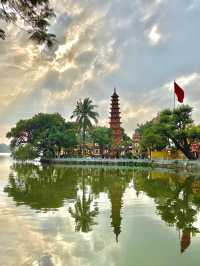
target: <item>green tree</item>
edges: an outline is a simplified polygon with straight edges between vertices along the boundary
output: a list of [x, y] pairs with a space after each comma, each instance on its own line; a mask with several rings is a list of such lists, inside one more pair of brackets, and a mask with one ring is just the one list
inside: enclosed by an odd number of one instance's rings
[[21, 146], [13, 152], [12, 156], [14, 157], [12, 158], [23, 160], [23, 161], [35, 159], [35, 158], [39, 157], [39, 155], [37, 151], [34, 147], [33, 145], [28, 143], [29, 144], [27, 144], [23, 146]]
[[120, 148], [123, 152], [124, 151], [126, 159], [127, 158], [131, 158], [133, 157], [132, 150], [132, 144], [133, 144], [132, 140], [126, 133], [124, 128], [121, 128], [122, 135], [122, 139], [120, 144], [119, 146], [119, 150]]
[[85, 149], [86, 134], [92, 127], [92, 121], [93, 121], [97, 124], [98, 121], [97, 118], [99, 116], [97, 112], [95, 112], [96, 104], [95, 106], [90, 98], [86, 98], [83, 100], [79, 100], [76, 105], [76, 107], [71, 117], [72, 118], [76, 118], [76, 122], [78, 125], [78, 129], [81, 135], [83, 142], [83, 155], [85, 152], [84, 153]]
[[195, 126], [192, 117], [192, 108], [187, 105], [183, 105], [173, 110], [167, 109], [160, 112], [157, 117], [150, 121], [149, 121], [143, 125], [139, 125], [138, 129], [141, 137], [141, 145], [143, 149], [147, 148], [152, 150], [155, 149], [161, 150], [163, 148], [167, 145], [175, 146], [177, 150], [182, 151], [185, 156], [189, 159], [197, 159], [197, 155], [191, 151], [191, 147], [192, 143], [200, 141], [200, 126]]
[[125, 146], [128, 146], [132, 145], [132, 140], [126, 133], [124, 128], [121, 128], [122, 134], [122, 143], [121, 144]]
[[[7, 24], [12, 23], [18, 27], [20, 24], [20, 29], [26, 31], [29, 36], [31, 40], [36, 41], [39, 45], [44, 43], [51, 47], [55, 40], [55, 35], [48, 32], [49, 20], [55, 16], [53, 9], [50, 6], [49, 0], [31, 0], [27, 1], [21, 0], [0, 0], [0, 19], [6, 22]], [[0, 28], [0, 39], [6, 39], [6, 34], [4, 30]], [[21, 23], [23, 23], [23, 28], [21, 27]]]
[[161, 112], [159, 116], [159, 120], [157, 123], [157, 131], [159, 134], [164, 136], [172, 141], [178, 150], [181, 150], [185, 156], [189, 159], [197, 159], [196, 155], [192, 152], [191, 148], [191, 144], [195, 141], [200, 141], [200, 127], [198, 126], [194, 126], [194, 124], [192, 118], [192, 109], [191, 107], [187, 105], [183, 105], [183, 106], [177, 108], [173, 110], [171, 110], [167, 109]]
[[[58, 113], [52, 114], [46, 114], [40, 113], [29, 119], [19, 121], [14, 128], [13, 128], [7, 133], [7, 137], [11, 139], [11, 144], [10, 144], [12, 155], [17, 159], [33, 159], [35, 154], [35, 157], [51, 158], [59, 155], [62, 148], [68, 148], [77, 144], [76, 132], [75, 129], [69, 127], [69, 125], [65, 121]], [[31, 155], [30, 158], [24, 157], [25, 151], [27, 156]]]
[[103, 156], [105, 148], [110, 148], [112, 144], [112, 130], [110, 128], [102, 127], [94, 127], [90, 132], [93, 142], [98, 144], [100, 148], [100, 152], [103, 158]]
[[155, 125], [151, 124], [148, 123], [148, 127], [143, 128], [140, 142], [140, 146], [142, 151], [146, 151], [148, 150], [150, 154], [150, 159], [151, 157], [151, 152], [154, 150], [161, 150], [165, 148], [167, 146], [168, 142], [167, 138], [158, 133]]

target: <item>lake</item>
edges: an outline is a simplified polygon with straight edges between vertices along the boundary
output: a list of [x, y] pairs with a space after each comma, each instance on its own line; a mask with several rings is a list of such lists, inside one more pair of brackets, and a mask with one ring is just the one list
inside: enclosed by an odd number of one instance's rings
[[80, 266], [130, 266], [200, 266], [200, 174], [153, 169], [100, 167], [88, 167], [30, 164], [14, 163], [8, 156], [0, 155], [0, 265], [5, 266], [31, 265], [36, 266]]

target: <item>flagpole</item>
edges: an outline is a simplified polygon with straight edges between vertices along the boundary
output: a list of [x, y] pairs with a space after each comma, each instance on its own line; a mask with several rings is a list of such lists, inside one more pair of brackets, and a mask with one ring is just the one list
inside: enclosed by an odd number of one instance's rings
[[[175, 89], [173, 87], [174, 100], [174, 111], [176, 106], [175, 105], [176, 101], [175, 96]], [[175, 79], [174, 82], [175, 84]]]

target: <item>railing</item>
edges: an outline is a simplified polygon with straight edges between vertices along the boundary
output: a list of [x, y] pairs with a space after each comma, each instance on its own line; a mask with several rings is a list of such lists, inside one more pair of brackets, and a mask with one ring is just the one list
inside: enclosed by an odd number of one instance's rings
[[152, 163], [152, 161], [148, 159], [125, 159], [121, 158], [117, 159], [101, 158], [89, 158], [85, 157], [87, 158], [58, 158], [46, 160], [42, 160], [43, 162], [58, 163], [64, 163], [83, 164], [101, 164], [126, 165], [149, 165], [149, 167]]
[[86, 158], [80, 157], [76, 157], [78, 158], [73, 157], [75, 158], [64, 158], [44, 159], [40, 161], [48, 163], [73, 164], [77, 164], [104, 165], [112, 165], [133, 166], [152, 166], [157, 167], [182, 168], [186, 168], [190, 169], [194, 168], [200, 168], [200, 161], [180, 160], [160, 160], [140, 159], [127, 159], [121, 158], [117, 159], [105, 158], [90, 158], [84, 157]]

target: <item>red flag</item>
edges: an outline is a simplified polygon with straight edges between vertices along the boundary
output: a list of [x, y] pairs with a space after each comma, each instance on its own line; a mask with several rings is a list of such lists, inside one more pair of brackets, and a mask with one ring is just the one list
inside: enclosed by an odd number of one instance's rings
[[183, 103], [184, 97], [184, 91], [174, 80], [174, 91], [177, 97], [179, 102], [182, 103]]

